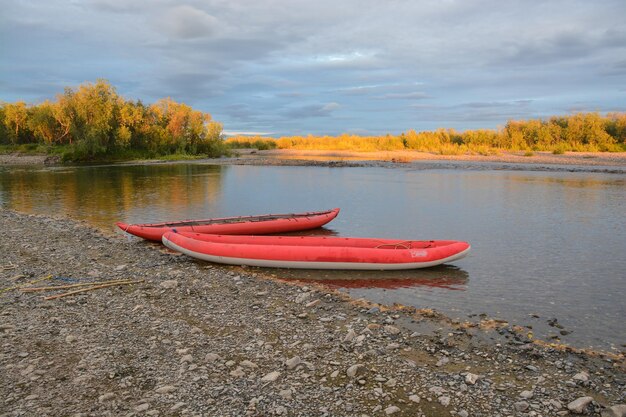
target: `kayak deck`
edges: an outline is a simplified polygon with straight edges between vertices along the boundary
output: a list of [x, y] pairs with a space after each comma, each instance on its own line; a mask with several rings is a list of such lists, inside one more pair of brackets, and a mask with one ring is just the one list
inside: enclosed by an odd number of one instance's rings
[[471, 246], [466, 242], [442, 240], [421, 241], [415, 240], [399, 240], [364, 238], [321, 237], [249, 236], [204, 235], [195, 233], [185, 233], [169, 232], [163, 235], [163, 243], [168, 247], [192, 257], [218, 263], [267, 267], [313, 269], [394, 270], [424, 268], [456, 260], [466, 256]]
[[319, 228], [332, 220], [339, 214], [340, 208], [324, 211], [284, 214], [272, 214], [253, 216], [245, 216], [196, 220], [173, 221], [157, 223], [135, 224], [117, 223], [118, 227], [126, 232], [149, 240], [160, 241], [163, 234], [174, 229], [183, 232], [192, 232], [218, 234], [264, 234], [292, 232]]

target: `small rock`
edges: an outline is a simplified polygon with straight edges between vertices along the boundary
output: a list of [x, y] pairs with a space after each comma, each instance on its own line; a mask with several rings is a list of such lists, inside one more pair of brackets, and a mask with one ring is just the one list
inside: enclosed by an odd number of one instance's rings
[[183, 402], [179, 402], [175, 404], [170, 408], [170, 411], [176, 411], [183, 407], [186, 404]]
[[363, 373], [360, 371], [364, 370], [364, 365], [362, 364], [356, 364], [354, 365], [349, 367], [346, 372], [347, 376], [351, 378], [355, 378], [358, 374]]
[[77, 339], [77, 337], [73, 335], [67, 335], [65, 339], [66, 342], [68, 343], [72, 343], [76, 341]]
[[234, 377], [241, 377], [245, 376], [245, 373], [241, 367], [237, 367], [237, 368], [230, 372], [229, 374]]
[[294, 357], [285, 361], [285, 365], [286, 365], [288, 369], [293, 369], [303, 362], [299, 356], [294, 356]]
[[113, 399], [115, 396], [115, 394], [111, 392], [100, 395], [98, 398], [98, 401], [101, 402], [107, 401]]
[[291, 389], [287, 389], [279, 391], [279, 396], [284, 399], [287, 400], [291, 400], [292, 398], [292, 393]]
[[167, 385], [165, 386], [161, 386], [154, 391], [160, 394], [165, 394], [170, 393], [176, 390], [177, 389], [173, 386], [171, 385]]
[[135, 407], [135, 411], [138, 412], [142, 412], [148, 410], [150, 406], [148, 403], [143, 403]]
[[415, 395], [411, 395], [407, 398], [411, 401], [415, 403], [419, 403], [421, 400], [421, 398], [419, 396], [414, 394]]
[[208, 362], [214, 362], [220, 359], [220, 356], [214, 353], [208, 353], [205, 357], [205, 361]]
[[442, 396], [438, 398], [439, 403], [442, 405], [447, 407], [450, 403], [451, 400], [449, 396]]
[[240, 363], [241, 366], [253, 369], [259, 368], [257, 364], [253, 362], [248, 360], [245, 360], [241, 362]]
[[400, 333], [400, 329], [397, 328], [397, 327], [389, 325], [385, 325], [384, 328], [384, 330], [388, 333], [392, 335], [396, 335]]
[[588, 373], [583, 371], [583, 372], [578, 373], [575, 375], [574, 375], [572, 379], [577, 381], [586, 382], [589, 380], [589, 375]]
[[567, 405], [568, 410], [569, 410], [575, 413], [583, 413], [585, 409], [593, 400], [593, 398], [589, 396], [584, 396], [586, 397], [581, 397], [571, 402]]
[[458, 417], [469, 417], [469, 413], [465, 410], [463, 409], [461, 410], [457, 413]]
[[176, 280], [165, 280], [160, 283], [160, 287], [166, 289], [173, 289], [177, 287], [178, 285], [178, 281]]
[[522, 412], [526, 411], [529, 407], [529, 403], [525, 401], [520, 401], [513, 404], [516, 411]]
[[396, 413], [400, 411], [400, 408], [392, 405], [392, 406], [387, 407], [384, 411], [385, 411], [386, 415], [391, 415]]
[[280, 376], [280, 372], [274, 371], [273, 371], [264, 376], [261, 380], [261, 381], [266, 382], [273, 382], [277, 380]]
[[183, 363], [189, 363], [193, 362], [193, 358], [191, 354], [187, 354], [182, 356], [180, 362]]
[[563, 406], [561, 402], [557, 400], [553, 399], [552, 398], [549, 402], [550, 405], [554, 408], [558, 410], [559, 410], [564, 407]]
[[448, 362], [449, 364], [449, 359], [446, 357], [442, 357], [436, 364], [437, 367], [440, 367], [446, 365]]
[[353, 329], [349, 329], [348, 332], [343, 341], [348, 343], [352, 341], [356, 336], [356, 333]]
[[465, 376], [465, 380], [466, 384], [473, 385], [475, 385], [478, 380], [479, 380], [480, 376], [476, 374], [470, 373], [468, 372]]
[[529, 399], [533, 398], [534, 394], [532, 391], [525, 390], [520, 393], [520, 397], [524, 399]]

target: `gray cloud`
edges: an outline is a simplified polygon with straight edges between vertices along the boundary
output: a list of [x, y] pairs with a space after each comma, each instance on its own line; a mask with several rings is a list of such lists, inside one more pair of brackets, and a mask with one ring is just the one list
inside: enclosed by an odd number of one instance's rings
[[441, 1], [425, 0], [420, 2], [359, 0], [334, 1], [272, 0], [261, 2], [241, 2], [222, 0], [188, 0], [183, 3], [172, 0], [89, 0], [69, 3], [56, 0], [41, 2], [0, 0], [0, 37], [3, 41], [3, 58], [0, 62], [0, 100], [41, 100], [62, 91], [62, 87], [107, 77], [124, 96], [149, 101], [166, 95], [214, 114], [231, 131], [291, 133], [338, 133], [349, 130], [378, 133], [415, 129], [496, 127], [510, 117], [521, 118], [554, 114], [583, 105], [590, 109], [622, 109], [626, 48], [626, 3], [622, 0], [568, 0], [509, 2], [494, 0]]
[[302, 106], [294, 108], [288, 110], [284, 113], [287, 117], [300, 119], [301, 118], [326, 117], [330, 116], [334, 111], [340, 107], [339, 103], [332, 102], [324, 104], [314, 104]]
[[218, 24], [218, 20], [213, 16], [201, 10], [188, 5], [181, 5], [166, 10], [162, 15], [158, 21], [159, 29], [161, 29], [172, 37], [180, 39], [193, 39], [205, 37], [211, 35], [216, 31]]
[[419, 100], [431, 98], [431, 96], [423, 92], [408, 92], [404, 93], [389, 93], [375, 97], [378, 99], [382, 99], [386, 100], [389, 99], [412, 100]]

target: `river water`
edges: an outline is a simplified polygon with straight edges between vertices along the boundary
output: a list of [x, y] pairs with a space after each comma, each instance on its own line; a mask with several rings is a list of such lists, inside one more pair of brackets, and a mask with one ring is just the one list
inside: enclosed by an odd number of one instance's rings
[[[624, 350], [626, 331], [626, 177], [620, 174], [439, 169], [290, 167], [276, 166], [221, 166], [198, 163], [84, 167], [0, 167], [0, 206], [23, 212], [63, 215], [83, 220], [111, 232], [115, 221], [137, 222], [321, 210], [341, 206], [339, 218], [315, 233], [414, 240], [448, 239], [469, 241], [473, 248], [469, 256], [448, 266], [400, 272], [269, 271], [281, 278], [319, 281], [357, 296], [388, 304], [395, 303], [439, 310], [454, 318], [478, 320], [481, 313], [531, 328], [534, 334], [545, 339], [558, 336], [564, 343], [607, 350]], [[556, 317], [557, 327], [547, 323]]]

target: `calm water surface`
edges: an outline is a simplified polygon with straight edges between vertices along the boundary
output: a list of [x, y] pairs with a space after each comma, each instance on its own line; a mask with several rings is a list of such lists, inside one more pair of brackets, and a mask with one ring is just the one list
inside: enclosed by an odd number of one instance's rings
[[0, 205], [23, 212], [66, 214], [112, 232], [114, 221], [141, 222], [175, 219], [305, 211], [341, 207], [341, 214], [320, 233], [356, 236], [407, 239], [456, 239], [471, 242], [473, 250], [468, 257], [449, 266], [406, 272], [382, 273], [272, 270], [280, 277], [322, 281], [356, 296], [376, 301], [434, 308], [464, 320], [470, 315], [484, 313], [522, 325], [530, 325], [539, 336], [557, 335], [559, 331], [545, 323], [553, 317], [571, 334], [560, 337], [565, 342], [580, 346], [622, 350], [626, 335], [626, 177], [613, 174], [501, 171], [423, 170], [367, 168], [216, 166], [201, 164], [160, 164], [136, 166], [70, 167], [40, 168], [0, 167]]

